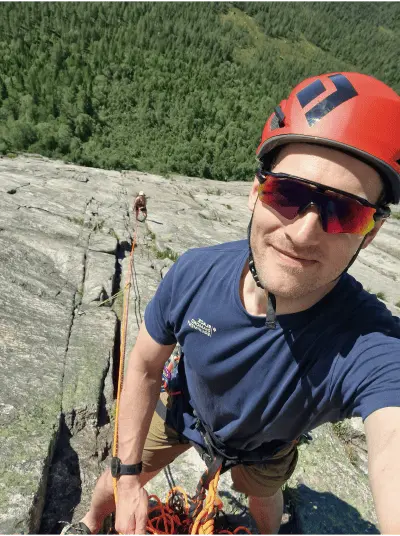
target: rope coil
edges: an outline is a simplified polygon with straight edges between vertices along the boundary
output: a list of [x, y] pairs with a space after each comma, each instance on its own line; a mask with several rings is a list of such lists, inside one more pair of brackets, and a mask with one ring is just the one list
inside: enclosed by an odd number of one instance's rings
[[219, 467], [214, 477], [210, 482], [207, 493], [202, 483], [207, 470], [203, 475], [200, 481], [194, 497], [190, 498], [187, 494], [184, 489], [178, 486], [171, 489], [168, 494], [164, 503], [155, 495], [149, 496], [149, 502], [153, 504], [149, 507], [148, 514], [148, 520], [146, 528], [147, 533], [152, 534], [229, 534], [237, 534], [241, 533], [250, 534], [250, 532], [245, 526], [240, 526], [231, 531], [225, 529], [216, 531], [215, 525], [215, 521], [219, 512], [222, 512], [223, 504], [217, 492], [220, 475], [221, 467]]

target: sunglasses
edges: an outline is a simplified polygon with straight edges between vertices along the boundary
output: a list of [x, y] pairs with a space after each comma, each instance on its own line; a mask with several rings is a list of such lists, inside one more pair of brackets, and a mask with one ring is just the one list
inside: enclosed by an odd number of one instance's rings
[[329, 234], [346, 233], [364, 236], [373, 229], [376, 221], [390, 217], [390, 209], [372, 204], [364, 199], [354, 195], [304, 179], [281, 173], [266, 172], [259, 170], [256, 175], [260, 183], [258, 191], [260, 201], [275, 210], [284, 217], [291, 220], [312, 206], [318, 207], [323, 230]]

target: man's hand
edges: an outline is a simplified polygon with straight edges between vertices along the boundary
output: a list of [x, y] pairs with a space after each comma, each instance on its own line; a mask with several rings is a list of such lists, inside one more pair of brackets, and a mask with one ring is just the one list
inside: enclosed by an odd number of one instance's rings
[[400, 534], [400, 512], [399, 508], [400, 496], [400, 407], [387, 407], [376, 411], [367, 417], [364, 422], [368, 448], [368, 455], [369, 477], [380, 528], [381, 534]]
[[125, 476], [119, 479], [117, 486], [117, 498], [115, 528], [119, 534], [145, 534], [148, 515], [148, 495], [145, 489], [141, 486], [138, 477], [133, 480], [122, 480], [131, 478]]

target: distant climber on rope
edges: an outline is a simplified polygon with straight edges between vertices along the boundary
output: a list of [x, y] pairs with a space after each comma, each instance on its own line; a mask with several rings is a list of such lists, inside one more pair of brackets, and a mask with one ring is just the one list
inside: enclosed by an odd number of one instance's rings
[[[381, 532], [400, 534], [400, 320], [347, 272], [361, 250], [369, 246], [390, 214], [389, 203], [400, 203], [400, 97], [383, 83], [367, 75], [355, 73], [336, 73], [309, 78], [298, 85], [274, 110], [265, 125], [257, 152], [259, 167], [249, 192], [248, 207], [252, 214], [246, 240], [189, 250], [171, 267], [145, 311], [145, 318], [131, 354], [123, 386], [119, 416], [119, 459], [112, 459], [112, 471], [106, 470], [96, 484], [90, 509], [79, 524], [67, 527], [63, 533], [98, 532], [105, 516], [116, 509], [116, 530], [122, 534], [145, 533], [148, 507], [146, 483], [194, 442], [212, 455], [222, 454], [225, 468], [230, 466], [234, 488], [248, 496], [250, 511], [262, 534], [277, 533], [281, 522], [283, 502], [281, 488], [296, 468], [298, 437], [321, 424], [360, 415], [364, 422], [368, 445], [369, 476]], [[178, 369], [179, 388], [173, 396], [163, 393], [160, 405], [159, 396], [164, 364], [178, 342], [183, 350]], [[112, 474], [117, 479], [118, 501], [115, 507]]]
[[138, 195], [135, 199], [133, 206], [133, 210], [135, 213], [135, 215], [136, 221], [144, 222], [147, 217], [147, 202], [146, 197], [143, 191], [140, 191]]

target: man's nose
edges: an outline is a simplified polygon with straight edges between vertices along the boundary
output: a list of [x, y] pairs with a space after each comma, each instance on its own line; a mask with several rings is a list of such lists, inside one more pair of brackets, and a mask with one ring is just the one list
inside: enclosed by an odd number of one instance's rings
[[318, 207], [314, 206], [310, 206], [305, 211], [300, 213], [291, 223], [285, 226], [285, 232], [292, 241], [293, 244], [300, 246], [306, 246], [319, 244], [322, 237], [323, 230], [319, 213]]

